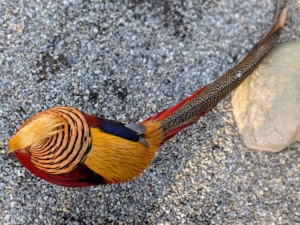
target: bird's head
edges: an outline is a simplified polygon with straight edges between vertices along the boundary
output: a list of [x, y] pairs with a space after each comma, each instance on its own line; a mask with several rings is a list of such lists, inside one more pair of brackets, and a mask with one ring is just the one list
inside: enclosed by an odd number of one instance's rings
[[10, 139], [8, 144], [10, 149], [8, 152], [9, 153], [13, 152], [17, 150], [27, 150], [31, 147], [36, 146], [40, 144], [48, 138], [58, 133], [61, 129], [62, 125], [66, 123], [63, 117], [57, 114], [51, 113], [46, 113], [42, 112], [34, 116], [29, 119], [22, 125], [14, 136]]

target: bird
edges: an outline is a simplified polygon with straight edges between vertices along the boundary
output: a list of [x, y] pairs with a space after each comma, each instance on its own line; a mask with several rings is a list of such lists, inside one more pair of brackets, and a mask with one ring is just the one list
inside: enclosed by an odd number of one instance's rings
[[281, 29], [285, 24], [288, 6], [288, 0], [279, 14], [280, 1], [278, 1], [275, 19], [271, 27], [251, 50], [228, 71], [211, 83], [203, 87], [185, 99], [170, 108], [163, 110], [157, 114], [140, 122], [126, 124], [94, 115], [87, 114], [73, 107], [59, 106], [45, 110], [33, 116], [23, 123], [8, 142], [9, 148], [8, 153], [14, 152], [15, 156], [23, 166], [33, 174], [46, 181], [56, 185], [67, 187], [83, 187], [104, 184], [113, 184], [127, 182], [140, 176], [149, 166], [155, 157], [158, 150], [162, 145], [180, 131], [197, 122], [199, 118], [203, 116], [211, 110], [245, 80], [274, 46], [277, 42]]

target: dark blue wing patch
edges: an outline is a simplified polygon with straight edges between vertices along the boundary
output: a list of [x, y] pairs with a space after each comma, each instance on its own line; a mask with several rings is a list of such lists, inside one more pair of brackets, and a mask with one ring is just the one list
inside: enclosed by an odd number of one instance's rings
[[138, 133], [126, 127], [125, 128], [125, 124], [115, 121], [101, 118], [100, 120], [100, 124], [97, 127], [102, 131], [106, 133], [114, 135], [122, 138], [136, 142], [138, 142], [140, 137], [139, 137]]

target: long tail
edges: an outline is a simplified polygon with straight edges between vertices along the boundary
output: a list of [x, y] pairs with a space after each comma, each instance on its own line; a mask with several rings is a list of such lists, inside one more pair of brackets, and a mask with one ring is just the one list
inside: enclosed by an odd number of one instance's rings
[[287, 0], [283, 9], [279, 16], [280, 0], [278, 2], [278, 3], [276, 16], [272, 26], [268, 32], [266, 32], [259, 42], [254, 46], [250, 52], [246, 55], [232, 68], [227, 71], [227, 72], [210, 84], [200, 89], [190, 96], [169, 109], [164, 110], [156, 115], [144, 121], [158, 121], [161, 123], [161, 127], [164, 133], [164, 142], [172, 137], [181, 130], [194, 123], [202, 116], [203, 116], [208, 112], [237, 87], [245, 80], [274, 46], [277, 42], [280, 30], [284, 25], [286, 19], [288, 4], [288, 0]]

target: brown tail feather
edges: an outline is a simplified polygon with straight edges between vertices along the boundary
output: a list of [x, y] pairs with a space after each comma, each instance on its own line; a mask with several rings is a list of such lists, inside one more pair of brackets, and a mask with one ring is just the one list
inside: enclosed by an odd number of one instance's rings
[[167, 140], [181, 130], [197, 121], [200, 117], [204, 115], [229, 94], [245, 80], [273, 47], [277, 42], [280, 28], [284, 26], [287, 14], [288, 0], [287, 0], [284, 8], [279, 16], [279, 12], [280, 0], [278, 3], [276, 16], [273, 24], [269, 31], [265, 33], [265, 34], [246, 56], [243, 57], [235, 66], [213, 82], [204, 88], [202, 88], [186, 99], [182, 101], [173, 107], [158, 114], [149, 120], [157, 120], [161, 121], [161, 126], [165, 134], [165, 140]]

